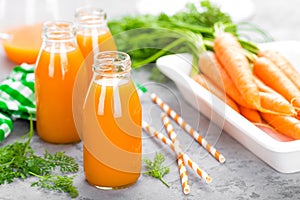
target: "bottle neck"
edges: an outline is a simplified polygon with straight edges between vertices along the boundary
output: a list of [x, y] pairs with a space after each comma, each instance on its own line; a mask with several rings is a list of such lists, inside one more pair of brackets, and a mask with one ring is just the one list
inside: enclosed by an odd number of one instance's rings
[[77, 9], [75, 13], [76, 24], [79, 29], [82, 28], [88, 29], [97, 28], [107, 27], [107, 23], [106, 12], [103, 10], [99, 8], [89, 7], [84, 7]]
[[64, 52], [64, 53], [68, 52], [73, 51], [77, 49], [77, 45], [75, 35], [75, 27], [73, 23], [72, 22], [64, 21], [48, 21], [43, 24], [43, 33], [42, 35], [43, 41], [41, 49], [48, 52], [53, 53], [60, 53]]
[[129, 55], [123, 52], [115, 51], [103, 51], [105, 52], [100, 52], [95, 55], [94, 58], [94, 63], [93, 67], [94, 75], [109, 78], [126, 78], [130, 77], [131, 66], [131, 62], [130, 57]]
[[69, 42], [73, 42], [75, 37], [75, 26], [72, 22], [64, 21], [48, 21], [43, 24], [43, 40], [46, 41], [56, 43]]

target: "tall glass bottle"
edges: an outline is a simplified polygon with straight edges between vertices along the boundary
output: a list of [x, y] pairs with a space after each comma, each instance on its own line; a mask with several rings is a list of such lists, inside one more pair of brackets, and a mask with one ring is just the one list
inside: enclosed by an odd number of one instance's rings
[[126, 187], [136, 182], [140, 175], [142, 146], [141, 136], [142, 130], [141, 126], [142, 114], [142, 110], [138, 94], [130, 74], [131, 68], [131, 63], [129, 55], [121, 52], [113, 51], [99, 52], [95, 56], [95, 62], [93, 66], [94, 75], [83, 106], [83, 131], [82, 135], [83, 139], [84, 166], [85, 176], [89, 183], [99, 188], [108, 189], [113, 189]]
[[102, 51], [115, 50], [117, 49], [114, 40], [110, 31], [107, 25], [107, 21], [106, 12], [100, 8], [90, 7], [81, 7], [76, 10], [75, 15], [77, 30], [76, 36], [77, 42], [81, 50], [86, 62], [86, 67], [89, 69], [90, 77], [92, 73], [92, 66], [94, 59], [95, 54]]
[[77, 45], [75, 37], [75, 27], [72, 22], [62, 21], [49, 21], [44, 23], [43, 28], [43, 42], [37, 59], [35, 71], [35, 87], [37, 112], [36, 110], [37, 123], [36, 121], [38, 135], [46, 142], [55, 143], [72, 143], [80, 141], [80, 138], [76, 130], [72, 110], [72, 93], [75, 79], [78, 71], [82, 64], [84, 64], [84, 59]]

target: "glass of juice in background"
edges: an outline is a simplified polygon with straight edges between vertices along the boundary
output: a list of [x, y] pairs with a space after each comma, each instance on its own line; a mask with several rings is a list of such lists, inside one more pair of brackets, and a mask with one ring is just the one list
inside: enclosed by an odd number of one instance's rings
[[94, 60], [94, 55], [97, 53], [102, 51], [115, 50], [117, 49], [114, 41], [110, 31], [107, 25], [107, 17], [105, 11], [96, 7], [87, 6], [76, 9], [75, 14], [75, 18], [77, 29], [76, 37], [78, 45], [81, 50], [86, 62], [86, 66], [91, 78], [92, 72], [92, 67]]
[[42, 23], [36, 23], [34, 24], [28, 25], [24, 25], [6, 30], [6, 32], [10, 37], [2, 41], [3, 48], [9, 60], [10, 60], [16, 64], [23, 64], [21, 63], [33, 64], [35, 63], [42, 43], [41, 34], [42, 36]]
[[73, 118], [72, 105], [72, 95], [74, 83], [78, 71], [84, 63], [84, 59], [80, 50], [77, 45], [75, 35], [75, 28], [74, 23], [66, 21], [49, 21], [44, 23], [43, 30], [43, 42], [37, 59], [35, 71], [35, 81], [36, 103], [37, 110], [36, 115], [37, 120], [36, 124], [38, 134], [44, 141], [52, 143], [70, 143], [79, 142], [80, 138], [77, 132]]
[[56, 19], [59, 17], [58, 8], [59, 7], [56, 0], [51, 1], [45, 0], [2, 0], [0, 3], [0, 32], [2, 33], [9, 34], [10, 38], [1, 41], [5, 55], [12, 64], [17, 65], [22, 63], [33, 64], [35, 63], [42, 43], [42, 24], [46, 21], [52, 19]]
[[102, 189], [116, 189], [126, 187], [136, 182], [140, 175], [142, 151], [142, 142], [141, 138], [142, 130], [141, 126], [142, 114], [142, 110], [138, 94], [130, 74], [131, 68], [130, 56], [125, 53], [116, 51], [107, 51], [95, 54], [95, 62], [93, 66], [93, 71], [94, 75], [83, 106], [83, 127], [82, 131], [84, 170], [87, 181], [92, 185]]

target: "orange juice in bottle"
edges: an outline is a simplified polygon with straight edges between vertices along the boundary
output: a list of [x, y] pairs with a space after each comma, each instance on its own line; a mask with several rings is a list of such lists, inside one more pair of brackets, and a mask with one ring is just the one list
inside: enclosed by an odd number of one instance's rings
[[74, 23], [62, 21], [49, 21], [44, 23], [43, 38], [43, 43], [36, 63], [35, 74], [36, 107], [37, 107], [36, 115], [37, 119], [36, 125], [38, 134], [44, 141], [52, 143], [70, 143], [79, 142], [80, 138], [76, 130], [72, 110], [72, 93], [75, 79], [78, 71], [82, 64], [84, 64], [84, 58], [76, 43], [75, 34], [75, 28]]
[[84, 148], [83, 147], [84, 170], [87, 181], [92, 185], [104, 189], [114, 189], [126, 187], [136, 182], [140, 175], [142, 146], [141, 136], [142, 130], [141, 126], [142, 114], [142, 110], [139, 98], [133, 82], [130, 75], [131, 66], [130, 57], [125, 53], [114, 51], [108, 51], [95, 54], [95, 63], [93, 66], [94, 75], [87, 95], [83, 107], [83, 129], [82, 136]]
[[116, 50], [116, 46], [111, 33], [107, 25], [106, 12], [99, 8], [91, 7], [81, 7], [76, 10], [75, 16], [77, 27], [76, 39], [80, 49], [82, 52], [86, 62], [86, 66], [89, 70], [90, 76], [92, 73], [92, 66], [94, 59], [94, 55], [99, 52], [104, 51], [112, 50]]

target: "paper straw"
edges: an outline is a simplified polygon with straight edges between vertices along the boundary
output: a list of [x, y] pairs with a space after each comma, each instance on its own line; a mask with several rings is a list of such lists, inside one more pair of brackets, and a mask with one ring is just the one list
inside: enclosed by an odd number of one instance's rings
[[192, 160], [187, 154], [182, 154], [183, 158], [183, 160], [187, 163], [189, 167], [195, 171], [197, 175], [199, 175], [201, 177], [205, 177], [205, 179], [206, 183], [210, 183], [212, 180], [212, 179], [207, 173], [200, 169], [199, 165]]
[[185, 121], [184, 122], [183, 118], [179, 115], [169, 106], [161, 99], [155, 94], [153, 92], [151, 95], [152, 100], [155, 103], [164, 111], [179, 125], [187, 132], [202, 146], [217, 160], [221, 163], [224, 163], [225, 161], [225, 157], [210, 144], [195, 130]]
[[180, 156], [177, 160], [178, 167], [181, 181], [182, 189], [184, 194], [189, 194], [190, 192], [190, 188], [188, 180], [188, 176], [184, 162], [183, 158], [181, 157]]
[[[184, 161], [181, 155], [177, 160], [178, 168], [180, 175], [181, 183], [184, 194], [189, 194], [190, 192], [190, 188], [188, 180], [188, 176], [184, 162]], [[161, 117], [166, 130], [170, 138], [174, 145], [178, 147], [179, 151], [183, 152], [182, 151], [179, 141], [172, 125], [171, 124], [169, 119], [166, 114], [162, 113]]]
[[178, 138], [177, 140], [177, 135], [174, 130], [173, 126], [171, 124], [169, 119], [165, 113], [162, 113], [161, 116], [163, 123], [171, 140], [174, 144], [175, 145], [181, 146], [179, 144]]
[[161, 141], [165, 144], [169, 146], [176, 154], [178, 158], [181, 157], [183, 158], [184, 162], [186, 162], [195, 173], [203, 180], [207, 183], [210, 183], [212, 180], [212, 178], [204, 171], [193, 161], [189, 158], [189, 156], [182, 152], [174, 145], [170, 139], [165, 137], [162, 133], [160, 133], [154, 129], [155, 128], [150, 127], [148, 123], [144, 121], [142, 121], [142, 126], [145, 131], [151, 135], [152, 135], [157, 139]]

